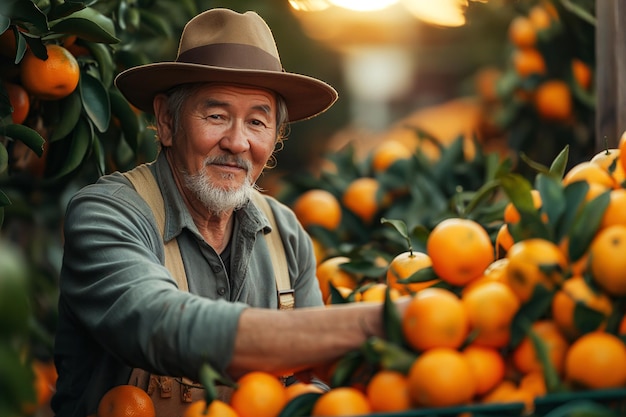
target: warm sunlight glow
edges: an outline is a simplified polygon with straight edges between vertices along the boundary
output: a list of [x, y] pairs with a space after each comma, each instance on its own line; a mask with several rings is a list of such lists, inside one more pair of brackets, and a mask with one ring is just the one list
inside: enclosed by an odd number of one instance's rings
[[289, 3], [292, 8], [297, 11], [312, 12], [324, 10], [328, 8], [329, 4], [327, 0], [289, 0]]
[[381, 10], [394, 4], [398, 2], [398, 0], [328, 0], [331, 4], [347, 9], [357, 11], [368, 11]]
[[464, 12], [468, 4], [468, 0], [401, 0], [405, 7], [416, 17], [423, 21], [434, 25], [455, 27], [453, 26], [461, 26], [465, 24], [465, 19]]

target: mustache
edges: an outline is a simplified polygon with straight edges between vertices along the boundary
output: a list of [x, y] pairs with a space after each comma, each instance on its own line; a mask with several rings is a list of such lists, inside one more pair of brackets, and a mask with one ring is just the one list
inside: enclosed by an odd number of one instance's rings
[[210, 156], [204, 159], [204, 166], [215, 165], [228, 165], [243, 169], [249, 172], [252, 168], [251, 163], [247, 160], [244, 159], [237, 156], [225, 155], [220, 155], [216, 156]]

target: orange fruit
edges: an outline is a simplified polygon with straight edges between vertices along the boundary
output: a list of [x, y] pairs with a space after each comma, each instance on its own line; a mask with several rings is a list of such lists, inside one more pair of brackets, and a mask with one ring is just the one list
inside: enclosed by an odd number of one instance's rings
[[375, 283], [371, 285], [366, 287], [362, 290], [358, 291], [355, 295], [355, 302], [384, 302], [387, 290], [389, 290], [389, 295], [391, 300], [395, 300], [401, 296], [401, 293], [397, 289], [393, 288], [388, 288], [388, 285], [384, 283]]
[[525, 49], [519, 49], [514, 51], [512, 55], [512, 61], [514, 69], [520, 77], [527, 77], [536, 74], [541, 75], [546, 72], [546, 65], [542, 54], [537, 50], [533, 48], [527, 48]]
[[[335, 288], [344, 299], [348, 299], [348, 298], [352, 293], [356, 291], [356, 289], [340, 286], [336, 287]], [[333, 304], [333, 297], [331, 292], [325, 301], [325, 305], [329, 305]]]
[[626, 248], [626, 225], [616, 224], [605, 228], [599, 231], [593, 239], [589, 248], [589, 270], [595, 282], [610, 295], [620, 297], [626, 295], [626, 258], [624, 255]]
[[343, 205], [363, 221], [364, 223], [369, 224], [374, 220], [374, 216], [384, 207], [389, 204], [389, 195], [379, 196], [380, 185], [377, 179], [369, 177], [362, 177], [356, 179], [349, 184], [345, 190], [342, 199]]
[[[569, 347], [569, 343], [554, 321], [546, 319], [532, 322], [531, 329], [545, 345], [547, 352], [548, 359], [558, 374], [561, 375], [563, 371], [565, 356]], [[530, 336], [525, 336], [519, 344], [513, 350], [511, 356], [512, 362], [516, 369], [523, 374], [526, 374], [535, 371], [542, 371], [543, 367], [537, 354], [533, 343]]]
[[303, 394], [310, 393], [321, 393], [325, 392], [321, 387], [317, 385], [312, 383], [300, 382], [296, 382], [286, 387], [286, 392], [288, 400], [289, 401], [298, 396]]
[[321, 242], [317, 239], [313, 237], [311, 237], [312, 247], [313, 245], [313, 250], [316, 261], [316, 265], [318, 265], [325, 259], [326, 255], [326, 249]]
[[567, 267], [567, 261], [565, 256], [556, 244], [550, 241], [539, 238], [532, 238], [516, 242], [507, 253], [508, 263], [506, 269], [506, 278], [509, 286], [522, 302], [527, 302], [532, 296], [536, 286], [542, 286], [548, 290], [553, 290], [557, 284], [561, 283]]
[[486, 394], [480, 397], [480, 402], [485, 403], [506, 403], [518, 401], [517, 394], [518, 388], [516, 384], [511, 380], [507, 379], [503, 379], [500, 383], [496, 385], [493, 389]]
[[[521, 220], [521, 216], [519, 212], [513, 203], [514, 202], [509, 202], [505, 207], [503, 214], [503, 218], [506, 223], [516, 223]], [[542, 207], [542, 200], [539, 191], [533, 188], [530, 192], [534, 207], [538, 210]]]
[[345, 270], [341, 269], [340, 265], [351, 261], [349, 257], [343, 256], [334, 256], [323, 261], [316, 267], [316, 273], [322, 295], [323, 300], [327, 300], [330, 295], [330, 284], [337, 288], [342, 287], [353, 289], [357, 287], [358, 282], [356, 277]]
[[409, 410], [412, 406], [411, 398], [409, 393], [407, 376], [397, 371], [383, 369], [374, 374], [366, 386], [366, 395], [373, 412], [395, 412]]
[[320, 416], [328, 417], [333, 416], [352, 416], [363, 415], [371, 413], [371, 407], [364, 393], [356, 388], [350, 387], [340, 387], [334, 388], [320, 396], [316, 401], [311, 412], [313, 417]]
[[409, 393], [413, 403], [428, 407], [442, 407], [467, 404], [472, 400], [476, 392], [476, 381], [471, 367], [463, 354], [455, 349], [441, 347], [430, 349], [418, 356], [410, 368], [408, 375]]
[[622, 188], [619, 188], [609, 191], [609, 203], [603, 215], [599, 229], [603, 229], [613, 225], [621, 224], [622, 225], [626, 225], [626, 189]]
[[0, 36], [0, 55], [2, 55], [9, 58], [14, 59], [17, 51], [17, 45], [14, 32], [11, 28], [7, 28]]
[[476, 395], [483, 395], [491, 391], [503, 381], [506, 367], [504, 358], [500, 352], [494, 348], [487, 347], [471, 344], [464, 348], [462, 353], [469, 364], [474, 376], [476, 383]]
[[555, 294], [552, 300], [551, 308], [553, 320], [566, 337], [573, 338], [578, 337], [583, 332], [576, 325], [574, 321], [575, 309], [578, 304], [582, 305], [604, 315], [604, 321], [594, 330], [603, 329], [607, 321], [613, 310], [612, 300], [607, 295], [600, 291], [595, 290], [590, 287], [582, 276], [576, 275], [566, 280], [561, 287]]
[[565, 381], [587, 389], [598, 389], [622, 387], [626, 385], [626, 348], [621, 339], [612, 334], [596, 331], [584, 335], [573, 342], [565, 358]]
[[593, 77], [592, 71], [588, 65], [578, 58], [574, 58], [572, 61], [572, 72], [574, 79], [583, 89], [587, 90], [591, 86]]
[[414, 350], [423, 351], [437, 347], [459, 348], [467, 337], [469, 329], [467, 314], [459, 298], [452, 292], [442, 288], [433, 287], [424, 289], [413, 295], [402, 316], [402, 331], [407, 342]]
[[17, 84], [5, 82], [4, 86], [7, 92], [12, 109], [12, 120], [14, 124], [22, 124], [26, 119], [28, 115], [30, 107], [30, 100], [28, 94], [24, 88]]
[[212, 400], [208, 407], [205, 400], [199, 400], [190, 404], [186, 409], [182, 417], [239, 417], [233, 408], [228, 404], [219, 400]]
[[287, 403], [288, 399], [285, 387], [276, 376], [265, 372], [258, 371], [254, 371], [246, 374], [237, 380], [237, 387], [232, 394], [230, 401], [230, 405], [240, 417], [276, 417]]
[[524, 390], [531, 393], [533, 396], [535, 398], [543, 396], [547, 394], [547, 388], [544, 376], [542, 371], [531, 371], [521, 377], [519, 384], [519, 389]]
[[614, 183], [614, 188], [621, 188], [621, 184], [626, 178], [626, 174], [620, 162], [620, 150], [616, 147], [611, 149], [607, 149], [599, 152], [592, 157], [590, 161], [601, 166], [613, 177]]
[[461, 301], [466, 312], [472, 334], [476, 336], [472, 342], [477, 345], [497, 348], [506, 346], [509, 342], [511, 323], [521, 304], [518, 298], [511, 288], [505, 283], [493, 280], [470, 286], [461, 296]]
[[405, 160], [409, 159], [413, 156], [413, 152], [403, 143], [397, 140], [384, 140], [376, 146], [372, 152], [372, 160], [371, 162], [373, 171], [377, 173], [383, 172], [388, 169], [391, 165], [400, 160]]
[[37, 97], [44, 100], [59, 100], [69, 95], [75, 90], [78, 85], [80, 74], [80, 69], [76, 58], [66, 49], [60, 45], [48, 44], [46, 48], [48, 56], [47, 60], [41, 60], [33, 54], [32, 50], [28, 49], [23, 58], [20, 65], [21, 80], [24, 87], [28, 92]]
[[435, 284], [439, 280], [430, 280], [422, 282], [406, 283], [401, 283], [397, 280], [408, 278], [417, 272], [425, 268], [433, 266], [430, 258], [426, 253], [414, 251], [406, 251], [395, 256], [389, 264], [386, 274], [386, 281], [389, 286], [397, 290], [404, 295], [411, 294]]
[[465, 285], [482, 275], [487, 266], [493, 262], [495, 258], [493, 245], [490, 237], [486, 230], [477, 222], [469, 219], [453, 218], [448, 218], [437, 224], [430, 233], [427, 240], [426, 253], [431, 257], [433, 269], [438, 277], [450, 284], [460, 286]]
[[500, 227], [496, 236], [495, 246], [496, 256], [495, 254], [496, 259], [503, 259], [507, 252], [510, 248], [515, 242], [512, 236], [508, 230], [508, 224], [504, 223]]
[[552, 25], [553, 18], [548, 10], [540, 4], [534, 6], [529, 10], [528, 14], [528, 18], [533, 26], [537, 30], [543, 30], [548, 28]]
[[138, 387], [131, 385], [118, 385], [107, 391], [100, 400], [97, 409], [97, 417], [155, 417], [156, 414], [154, 405], [150, 397], [145, 391]]
[[571, 92], [567, 84], [563, 80], [554, 79], [545, 81], [538, 86], [535, 92], [534, 99], [534, 104], [537, 112], [541, 118], [553, 121], [565, 121], [569, 119], [572, 114], [573, 108], [573, 102]]
[[312, 226], [320, 226], [330, 230], [334, 230], [340, 225], [341, 219], [341, 206], [337, 198], [331, 192], [321, 189], [311, 189], [300, 195], [293, 204], [293, 210], [296, 216], [304, 228], [309, 228]]
[[488, 66], [480, 69], [477, 73], [474, 79], [476, 92], [477, 92], [479, 97], [485, 102], [490, 103], [498, 101], [499, 97], [497, 86], [497, 82], [502, 76], [502, 71], [496, 67]]
[[536, 29], [531, 21], [527, 16], [520, 15], [513, 18], [508, 27], [508, 37], [512, 44], [519, 48], [529, 48], [535, 45], [537, 36], [536, 33]]
[[615, 182], [611, 175], [599, 164], [589, 161], [585, 161], [577, 164], [570, 169], [565, 175], [562, 182], [565, 186], [576, 181], [586, 181], [589, 183], [597, 183], [608, 188], [614, 188]]

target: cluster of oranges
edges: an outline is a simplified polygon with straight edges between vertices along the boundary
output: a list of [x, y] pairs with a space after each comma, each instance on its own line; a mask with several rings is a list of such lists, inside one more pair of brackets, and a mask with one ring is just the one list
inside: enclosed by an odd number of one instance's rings
[[[78, 86], [80, 75], [80, 69], [77, 59], [68, 49], [77, 37], [73, 36], [67, 38], [63, 45], [50, 43], [45, 45], [47, 58], [45, 60], [38, 57], [34, 54], [31, 48], [27, 49], [19, 64], [16, 64], [17, 76], [13, 74], [6, 74], [2, 76], [5, 89], [12, 107], [12, 121], [16, 124], [24, 123], [30, 111], [32, 99], [53, 101], [61, 99], [71, 94]], [[10, 27], [0, 35], [0, 54], [3, 59], [14, 60], [16, 55], [16, 44], [14, 32]]]

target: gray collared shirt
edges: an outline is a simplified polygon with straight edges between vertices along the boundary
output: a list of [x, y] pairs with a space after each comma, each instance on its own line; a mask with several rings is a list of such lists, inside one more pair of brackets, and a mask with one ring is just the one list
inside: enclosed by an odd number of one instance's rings
[[[150, 209], [122, 174], [116, 173], [105, 176], [78, 192], [69, 203], [64, 224], [64, 254], [60, 280], [59, 317], [55, 343], [55, 360], [59, 375], [56, 394], [52, 404], [57, 416], [84, 416], [94, 412], [100, 397], [113, 385], [127, 382], [132, 367], [138, 367], [161, 375], [184, 376], [195, 379], [202, 364], [206, 362], [223, 371], [231, 361], [238, 320], [242, 310], [248, 307], [276, 308], [278, 302], [273, 270], [264, 234], [270, 230], [269, 222], [261, 210], [251, 203], [235, 213], [235, 226], [230, 245], [230, 267], [226, 268], [219, 255], [204, 240], [196, 228], [176, 186], [167, 161], [162, 153], [150, 167], [160, 186], [166, 207], [164, 240], [178, 239], [189, 284], [189, 292], [179, 291], [171, 275], [165, 268], [163, 242]], [[315, 260], [311, 241], [291, 210], [273, 198], [269, 198], [284, 245], [291, 284], [295, 291], [296, 307], [323, 305], [315, 271]]]

